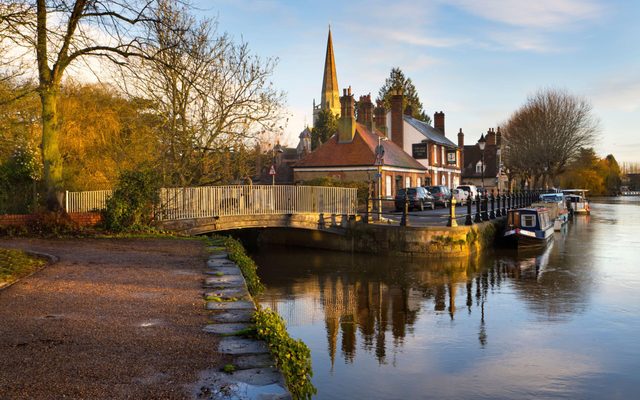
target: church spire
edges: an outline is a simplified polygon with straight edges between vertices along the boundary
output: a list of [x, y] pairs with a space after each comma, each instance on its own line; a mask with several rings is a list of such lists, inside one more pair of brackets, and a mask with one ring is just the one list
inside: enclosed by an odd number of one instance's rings
[[332, 41], [331, 28], [329, 27], [327, 46], [326, 52], [324, 73], [321, 96], [321, 109], [326, 110], [330, 110], [334, 115], [339, 116], [340, 112], [340, 101], [339, 92]]

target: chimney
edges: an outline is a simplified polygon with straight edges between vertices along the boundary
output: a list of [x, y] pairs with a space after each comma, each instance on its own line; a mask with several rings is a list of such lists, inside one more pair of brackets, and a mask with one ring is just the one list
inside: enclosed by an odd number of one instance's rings
[[338, 143], [347, 143], [352, 142], [355, 134], [356, 124], [354, 113], [354, 98], [351, 92], [351, 88], [350, 85], [348, 89], [343, 89], [343, 95], [340, 99], [341, 107], [341, 115], [338, 121]]
[[375, 121], [374, 119], [376, 129], [383, 133], [384, 136], [387, 136], [386, 115], [386, 111], [383, 102], [379, 99], [376, 106], [374, 110], [374, 115]]
[[461, 127], [458, 133], [458, 146], [460, 153], [460, 162], [460, 166], [461, 170], [464, 170], [464, 134], [462, 130], [462, 128]]
[[403, 115], [403, 95], [401, 91], [396, 90], [392, 92], [391, 101], [391, 140], [402, 149], [404, 148]]
[[358, 104], [358, 110], [357, 121], [360, 123], [365, 125], [370, 132], [373, 128], [373, 105], [369, 94], [365, 96], [360, 96]]
[[445, 114], [442, 111], [434, 113], [434, 128], [444, 135], [445, 135]]
[[487, 145], [495, 145], [496, 143], [496, 135], [493, 129], [494, 128], [489, 128], [489, 129], [487, 132], [486, 139]]
[[502, 135], [500, 131], [500, 127], [497, 127], [496, 138], [496, 144], [499, 148], [501, 145], [501, 139]]

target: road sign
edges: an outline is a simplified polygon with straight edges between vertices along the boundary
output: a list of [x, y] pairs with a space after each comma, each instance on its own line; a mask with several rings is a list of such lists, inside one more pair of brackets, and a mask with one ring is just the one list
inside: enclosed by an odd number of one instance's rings
[[269, 175], [274, 176], [276, 175], [276, 170], [274, 165], [272, 165], [269, 171]]

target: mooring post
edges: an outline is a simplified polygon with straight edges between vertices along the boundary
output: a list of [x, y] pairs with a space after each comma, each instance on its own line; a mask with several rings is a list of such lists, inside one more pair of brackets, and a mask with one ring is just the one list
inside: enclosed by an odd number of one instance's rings
[[409, 215], [409, 202], [408, 193], [407, 195], [408, 190], [405, 190], [403, 214], [402, 217], [400, 224], [402, 226], [409, 226], [409, 218], [408, 213]]
[[488, 193], [485, 189], [485, 191], [483, 195], [483, 199], [482, 216], [481, 214], [482, 221], [487, 221], [489, 220], [488, 209]]
[[503, 196], [502, 206], [502, 216], [506, 216], [507, 214], [507, 206], [506, 202], [507, 200], [507, 196], [504, 189], [503, 190], [502, 198]]
[[497, 218], [502, 216], [501, 205], [501, 198], [500, 191], [501, 190], [497, 189], [496, 201], [497, 205], [495, 212], [495, 217]]
[[472, 214], [472, 207], [473, 197], [470, 192], [467, 198], [467, 211], [465, 221], [465, 225], [469, 226], [473, 225]]
[[364, 223], [368, 224], [372, 222], [372, 202], [371, 193], [369, 190], [367, 193], [365, 216]]
[[479, 192], [476, 196], [476, 212], [474, 220], [475, 223], [479, 223], [482, 222], [481, 213], [481, 200]]
[[448, 227], [457, 227], [458, 225], [456, 219], [455, 209], [456, 201], [455, 197], [452, 193], [451, 197], [450, 206], [450, 211], [449, 218], [447, 224]]
[[491, 205], [491, 209], [489, 215], [489, 219], [494, 219], [496, 218], [495, 209], [495, 198], [494, 191], [492, 188], [490, 196]]

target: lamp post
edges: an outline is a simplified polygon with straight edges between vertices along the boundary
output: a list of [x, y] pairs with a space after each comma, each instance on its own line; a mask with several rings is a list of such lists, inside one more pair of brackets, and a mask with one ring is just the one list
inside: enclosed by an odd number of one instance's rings
[[481, 184], [484, 191], [484, 152], [486, 144], [486, 140], [483, 134], [482, 133], [481, 137], [478, 142], [478, 145], [481, 152]]
[[281, 145], [280, 145], [278, 141], [274, 147], [273, 146], [272, 153], [272, 166], [270, 172], [271, 177], [272, 175], [272, 185], [275, 185], [276, 165], [277, 157], [276, 153], [283, 153], [284, 151]]
[[378, 136], [378, 144], [375, 151], [376, 156], [375, 163], [374, 163], [377, 167], [378, 198], [378, 219], [380, 222], [382, 215], [382, 168], [384, 164], [384, 154], [385, 152], [383, 144], [382, 146], [382, 141], [387, 141], [388, 137]]

